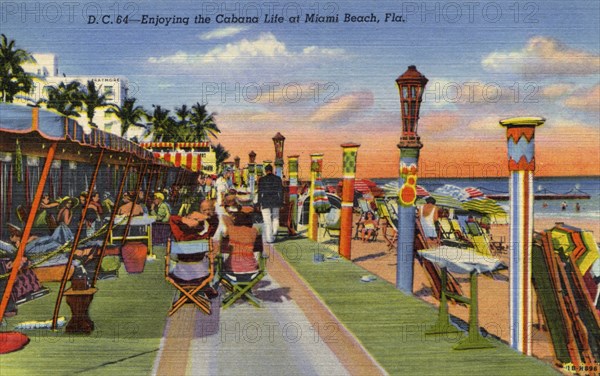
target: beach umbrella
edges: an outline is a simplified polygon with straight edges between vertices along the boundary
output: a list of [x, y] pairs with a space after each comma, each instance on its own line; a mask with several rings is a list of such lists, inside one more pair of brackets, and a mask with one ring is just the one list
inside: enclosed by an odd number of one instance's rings
[[505, 210], [494, 200], [487, 198], [483, 198], [479, 199], [475, 199], [462, 203], [462, 207], [465, 209], [485, 214], [506, 214]]
[[485, 196], [483, 192], [479, 189], [474, 187], [467, 187], [463, 189], [466, 194], [468, 194], [469, 198], [469, 199], [480, 198]]
[[[367, 179], [355, 179], [354, 185], [354, 189], [362, 194], [368, 194], [372, 193], [372, 189], [377, 187], [377, 183], [371, 180]], [[342, 185], [342, 181], [341, 181], [337, 184], [340, 186]]]
[[434, 198], [436, 201], [435, 205], [437, 206], [449, 208], [454, 209], [459, 209], [464, 210], [463, 206], [461, 202], [455, 198], [451, 196], [437, 193], [434, 192], [429, 195]]
[[469, 195], [464, 189], [454, 185], [446, 184], [434, 190], [434, 193], [444, 196], [448, 196], [453, 198], [459, 201], [467, 201], [470, 197]]

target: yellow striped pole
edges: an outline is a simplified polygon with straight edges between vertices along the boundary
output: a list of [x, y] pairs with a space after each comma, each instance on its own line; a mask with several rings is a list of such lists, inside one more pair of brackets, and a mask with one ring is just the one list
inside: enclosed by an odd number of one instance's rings
[[319, 178], [322, 170], [323, 154], [320, 153], [316, 154], [311, 154], [311, 174], [310, 193], [309, 195], [310, 199], [309, 212], [308, 231], [308, 235], [309, 239], [316, 241], [318, 240], [318, 215], [314, 208], [314, 200], [315, 182], [317, 178]]

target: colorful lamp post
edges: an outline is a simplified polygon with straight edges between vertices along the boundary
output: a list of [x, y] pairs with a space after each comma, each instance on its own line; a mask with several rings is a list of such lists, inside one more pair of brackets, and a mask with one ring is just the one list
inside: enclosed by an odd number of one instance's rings
[[510, 201], [510, 228], [509, 232], [510, 256], [509, 274], [510, 296], [509, 304], [510, 314], [510, 347], [527, 355], [531, 355], [532, 349], [532, 286], [531, 282], [533, 215], [533, 177], [535, 169], [535, 159], [534, 140], [535, 128], [543, 124], [546, 119], [539, 117], [521, 117], [501, 120], [500, 124], [506, 127], [508, 150], [508, 167], [510, 175], [509, 185]]
[[274, 143], [275, 149], [275, 174], [282, 178], [283, 176], [283, 167], [284, 163], [283, 156], [284, 145], [285, 137], [278, 132], [272, 139]]
[[298, 209], [297, 205], [298, 197], [298, 163], [299, 155], [288, 156], [288, 163], [289, 185], [290, 215], [291, 219], [290, 224], [291, 229], [295, 233], [297, 230], [297, 217]]
[[238, 156], [234, 157], [234, 178], [233, 176], [234, 181], [234, 185], [237, 187], [241, 186], [241, 180], [242, 172], [240, 168], [240, 158], [241, 157]]
[[361, 144], [351, 143], [346, 143], [341, 145], [343, 152], [343, 174], [342, 197], [342, 202], [339, 251], [340, 255], [351, 261], [351, 245], [353, 218], [354, 189], [356, 172], [356, 165], [357, 151]]
[[255, 168], [256, 153], [252, 150], [249, 154], [248, 175], [248, 183], [251, 199], [254, 200], [255, 192], [256, 171]]
[[410, 65], [406, 72], [396, 79], [400, 94], [400, 99], [402, 118], [402, 124], [400, 141], [397, 146], [400, 150], [400, 176], [399, 183], [401, 187], [398, 194], [399, 200], [397, 258], [396, 287], [407, 294], [412, 294], [413, 288], [413, 265], [415, 218], [415, 208], [414, 204], [416, 200], [417, 174], [419, 151], [423, 146], [418, 135], [417, 130], [420, 109], [424, 88], [429, 80], [419, 72], [414, 65]]
[[314, 207], [314, 202], [315, 182], [320, 176], [322, 169], [323, 156], [322, 152], [317, 154], [311, 154], [311, 168], [310, 199], [309, 211], [308, 232], [308, 238], [317, 241], [318, 239], [318, 215]]

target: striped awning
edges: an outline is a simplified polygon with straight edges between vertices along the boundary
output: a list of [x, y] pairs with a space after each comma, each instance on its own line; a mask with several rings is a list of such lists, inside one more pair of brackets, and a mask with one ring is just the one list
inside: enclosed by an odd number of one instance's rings
[[184, 167], [194, 172], [202, 171], [202, 161], [201, 154], [197, 152], [154, 152], [154, 157], [159, 158], [171, 163], [177, 167]]
[[144, 143], [140, 143], [140, 146], [144, 148], [173, 148], [175, 144], [172, 142], [146, 142]]
[[176, 148], [180, 149], [193, 148], [207, 148], [211, 146], [211, 143], [207, 141], [203, 142], [180, 142], [176, 143]]

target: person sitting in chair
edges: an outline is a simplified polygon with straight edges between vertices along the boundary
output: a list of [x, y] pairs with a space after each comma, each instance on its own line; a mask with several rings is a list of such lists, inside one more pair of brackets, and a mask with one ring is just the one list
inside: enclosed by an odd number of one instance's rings
[[[144, 214], [143, 209], [139, 204], [133, 202], [132, 198], [137, 195], [127, 192], [123, 193], [123, 204], [118, 208], [117, 215], [122, 216], [130, 216], [130, 212], [132, 216], [141, 216]], [[133, 205], [133, 210], [132, 208]]]
[[219, 225], [219, 221], [218, 217], [215, 213], [214, 204], [211, 200], [204, 200], [200, 205], [200, 211], [195, 211], [185, 216], [171, 215], [169, 221], [173, 235], [176, 241], [185, 241], [207, 239], [213, 237]]
[[224, 252], [224, 262], [223, 267], [225, 271], [237, 273], [249, 273], [257, 271], [259, 267], [257, 259], [262, 251], [262, 244], [257, 242], [258, 232], [253, 226], [252, 216], [248, 213], [240, 211], [231, 216], [223, 216], [222, 218], [227, 229], [227, 234], [229, 238], [229, 246], [227, 252]]
[[168, 223], [171, 215], [169, 206], [164, 200], [165, 198], [163, 194], [157, 191], [154, 195], [154, 199], [151, 206], [150, 213], [151, 216], [155, 216], [157, 222]]
[[378, 226], [378, 224], [374, 217], [373, 213], [369, 211], [365, 214], [365, 218], [361, 223], [363, 227], [362, 226], [361, 233], [361, 238], [363, 242], [365, 242], [369, 239], [370, 239], [373, 234], [376, 230]]

